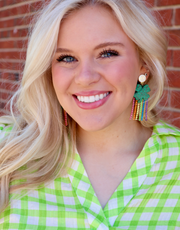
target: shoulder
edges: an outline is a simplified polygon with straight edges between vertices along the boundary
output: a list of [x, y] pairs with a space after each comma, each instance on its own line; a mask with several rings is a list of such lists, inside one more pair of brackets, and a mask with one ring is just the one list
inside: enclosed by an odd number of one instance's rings
[[180, 137], [180, 129], [174, 126], [169, 124], [162, 121], [160, 121], [160, 122], [156, 124], [153, 128], [153, 133], [160, 136], [163, 135], [173, 135], [178, 137], [179, 135]]
[[161, 137], [166, 136], [168, 139], [168, 137], [172, 137], [172, 136], [177, 139], [180, 139], [180, 129], [174, 126], [169, 124], [162, 121], [158, 123], [153, 127], [153, 134], [151, 134], [157, 136]]
[[157, 143], [161, 149], [165, 149], [170, 151], [174, 151], [175, 152], [180, 153], [180, 129], [172, 125], [166, 123], [162, 121], [158, 123], [153, 127], [153, 133], [152, 135], [153, 141]]

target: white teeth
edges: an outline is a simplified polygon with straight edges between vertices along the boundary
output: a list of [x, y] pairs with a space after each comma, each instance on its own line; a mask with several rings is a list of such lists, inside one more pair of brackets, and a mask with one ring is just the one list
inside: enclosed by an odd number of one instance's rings
[[89, 97], [85, 96], [84, 98], [84, 102], [89, 103], [90, 102]]
[[99, 101], [100, 97], [99, 95], [96, 95], [95, 98], [96, 101]]
[[89, 103], [93, 103], [93, 102], [101, 100], [107, 96], [108, 94], [109, 96], [109, 92], [106, 93], [98, 95], [88, 96], [90, 97], [86, 96], [77, 96], [77, 99], [81, 102]]
[[102, 95], [104, 94], [100, 94], [100, 99], [103, 99], [104, 96]]
[[93, 96], [88, 97], [90, 98], [89, 102], [94, 102], [95, 101], [95, 97]]

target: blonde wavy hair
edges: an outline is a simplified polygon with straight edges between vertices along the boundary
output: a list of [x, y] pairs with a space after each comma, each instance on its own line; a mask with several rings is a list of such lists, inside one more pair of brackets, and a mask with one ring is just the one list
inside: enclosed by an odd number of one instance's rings
[[[54, 53], [57, 47], [59, 29], [62, 19], [65, 19], [73, 11], [90, 4], [92, 5], [97, 4], [110, 8], [112, 12], [118, 19], [124, 31], [132, 40], [138, 48], [140, 57], [144, 62], [150, 71], [149, 84], [151, 91], [148, 112], [148, 121], [140, 122], [147, 127], [151, 127], [155, 125], [158, 119], [154, 109], [162, 94], [166, 77], [166, 57], [167, 45], [165, 37], [161, 29], [149, 10], [141, 0], [51, 0], [35, 18], [36, 22], [30, 35], [22, 81], [19, 89], [11, 101], [11, 110], [12, 116], [0, 118], [0, 122], [12, 125], [12, 131], [2, 141], [0, 148], [0, 211], [3, 211], [7, 206], [9, 202], [9, 194], [17, 189], [26, 190], [36, 188], [44, 183], [54, 179], [58, 176], [65, 174], [73, 156], [76, 140], [76, 122], [70, 118], [68, 129], [64, 125], [64, 119], [62, 113], [62, 109], [57, 98], [52, 84], [51, 71], [51, 64]], [[14, 181], [19, 181], [19, 183], [11, 183]]]

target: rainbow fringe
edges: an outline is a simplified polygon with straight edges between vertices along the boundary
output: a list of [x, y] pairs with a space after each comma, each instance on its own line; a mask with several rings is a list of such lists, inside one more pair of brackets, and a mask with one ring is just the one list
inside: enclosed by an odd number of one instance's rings
[[145, 116], [145, 120], [147, 121], [147, 117], [148, 105], [148, 100], [144, 101], [146, 100], [142, 100], [139, 104], [138, 102], [134, 97], [133, 99], [133, 103], [131, 112], [130, 121], [133, 117], [133, 121], [134, 120], [144, 121], [143, 120]]

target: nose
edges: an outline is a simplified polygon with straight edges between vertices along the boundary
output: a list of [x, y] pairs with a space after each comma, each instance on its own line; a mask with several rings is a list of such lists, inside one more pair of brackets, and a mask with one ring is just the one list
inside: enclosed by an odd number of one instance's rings
[[96, 65], [97, 64], [92, 61], [88, 60], [80, 63], [75, 74], [75, 83], [82, 86], [86, 86], [85, 87], [97, 82], [98, 82], [101, 76]]

